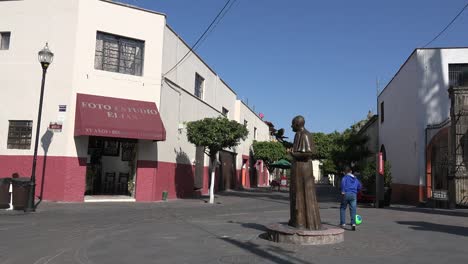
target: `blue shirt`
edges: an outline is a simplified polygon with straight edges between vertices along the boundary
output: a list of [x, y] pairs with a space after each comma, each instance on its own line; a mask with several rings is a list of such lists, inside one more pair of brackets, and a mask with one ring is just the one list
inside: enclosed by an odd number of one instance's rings
[[357, 194], [358, 192], [361, 188], [361, 184], [357, 178], [352, 174], [346, 174], [343, 178], [341, 182], [341, 192], [344, 193], [353, 193]]

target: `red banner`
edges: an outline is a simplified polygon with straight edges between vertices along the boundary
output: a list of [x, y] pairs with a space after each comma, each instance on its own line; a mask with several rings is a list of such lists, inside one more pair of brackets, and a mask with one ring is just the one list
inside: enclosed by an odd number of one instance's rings
[[378, 173], [381, 175], [385, 174], [384, 173], [384, 163], [383, 156], [382, 152], [379, 152], [378, 155]]

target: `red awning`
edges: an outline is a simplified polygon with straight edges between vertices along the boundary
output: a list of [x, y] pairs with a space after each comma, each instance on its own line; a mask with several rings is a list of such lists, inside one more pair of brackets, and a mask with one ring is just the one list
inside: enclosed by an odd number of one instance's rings
[[166, 140], [166, 132], [159, 113], [155, 103], [143, 101], [130, 100], [83, 94], [77, 94], [77, 102], [75, 118], [75, 127], [74, 136], [80, 136], [84, 135], [120, 138], [142, 139], [162, 141]]

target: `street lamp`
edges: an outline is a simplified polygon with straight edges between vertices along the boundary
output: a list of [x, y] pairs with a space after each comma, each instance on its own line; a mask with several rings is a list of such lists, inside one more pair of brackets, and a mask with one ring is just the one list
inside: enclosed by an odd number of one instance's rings
[[40, 132], [40, 128], [42, 112], [42, 108], [44, 91], [45, 81], [47, 69], [53, 60], [54, 55], [49, 49], [47, 42], [44, 48], [38, 52], [38, 59], [42, 67], [43, 72], [42, 75], [42, 79], [40, 97], [38, 115], [36, 129], [36, 133], [34, 151], [32, 169], [30, 183], [29, 187], [30, 187], [28, 199], [26, 206], [24, 209], [25, 212], [35, 212], [35, 197], [36, 175], [36, 170], [37, 154]]

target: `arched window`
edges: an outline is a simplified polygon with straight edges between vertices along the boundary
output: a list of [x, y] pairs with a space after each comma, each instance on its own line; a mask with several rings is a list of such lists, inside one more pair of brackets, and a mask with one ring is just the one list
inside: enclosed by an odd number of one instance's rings
[[386, 152], [385, 147], [384, 145], [381, 145], [380, 152], [382, 152], [383, 160], [386, 161], [387, 160], [386, 156]]

